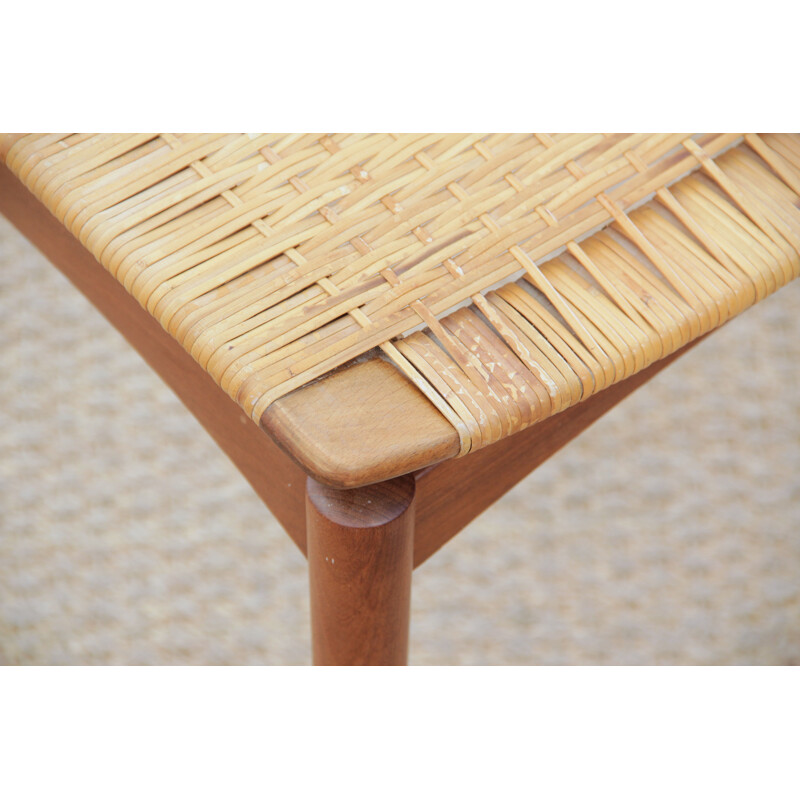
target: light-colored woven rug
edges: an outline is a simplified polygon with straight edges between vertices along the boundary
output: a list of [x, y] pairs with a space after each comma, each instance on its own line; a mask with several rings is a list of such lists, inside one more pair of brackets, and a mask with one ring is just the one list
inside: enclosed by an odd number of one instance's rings
[[[489, 510], [414, 574], [411, 661], [423, 664], [800, 664], [800, 285], [798, 281], [729, 324], [618, 407]], [[308, 607], [305, 561], [254, 493], [182, 405], [83, 297], [0, 217], [0, 664], [308, 664]]]

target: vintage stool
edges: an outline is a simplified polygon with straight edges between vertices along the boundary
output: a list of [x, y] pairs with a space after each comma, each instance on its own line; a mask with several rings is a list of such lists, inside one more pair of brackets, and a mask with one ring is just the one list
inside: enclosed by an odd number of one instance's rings
[[707, 333], [797, 276], [800, 269], [800, 135], [735, 134], [287, 135], [272, 134], [39, 134], [0, 136], [0, 210], [87, 295], [171, 387], [223, 448], [309, 559], [314, 662], [320, 664], [403, 664], [407, 658], [411, 571], [560, 447]]

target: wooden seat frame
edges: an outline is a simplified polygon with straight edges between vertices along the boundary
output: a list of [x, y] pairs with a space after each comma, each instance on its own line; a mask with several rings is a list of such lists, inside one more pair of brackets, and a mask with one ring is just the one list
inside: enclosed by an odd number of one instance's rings
[[177, 395], [247, 479], [309, 561], [313, 662], [322, 665], [398, 665], [407, 663], [412, 571], [518, 482], [616, 404], [697, 343], [699, 339], [631, 377], [530, 428], [459, 459], [457, 432], [416, 388], [388, 364], [373, 355], [272, 403], [257, 426], [186, 352], [4, 166], [0, 164], [0, 211], [95, 305]]

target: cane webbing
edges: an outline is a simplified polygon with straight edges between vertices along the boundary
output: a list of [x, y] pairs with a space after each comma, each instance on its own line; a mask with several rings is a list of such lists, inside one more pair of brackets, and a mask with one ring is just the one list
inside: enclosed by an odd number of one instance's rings
[[459, 431], [462, 454], [520, 430], [645, 367], [720, 324], [797, 276], [800, 265], [800, 137], [796, 135], [682, 134], [447, 135], [39, 134], [5, 136], [0, 143], [8, 167], [257, 422], [271, 402], [376, 347], [426, 394]]

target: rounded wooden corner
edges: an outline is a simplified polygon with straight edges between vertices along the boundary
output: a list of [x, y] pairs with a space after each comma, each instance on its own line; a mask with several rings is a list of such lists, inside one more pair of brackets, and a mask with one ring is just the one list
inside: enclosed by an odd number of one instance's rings
[[361, 529], [385, 527], [396, 521], [410, 510], [415, 497], [416, 482], [413, 475], [407, 474], [389, 480], [353, 489], [342, 489], [323, 484], [310, 477], [306, 481], [306, 501], [315, 507], [316, 514], [333, 524], [347, 529]]
[[353, 364], [318, 381], [295, 391], [272, 403], [261, 417], [261, 427], [309, 474], [322, 483], [345, 489], [376, 483], [415, 471], [455, 456], [459, 451], [459, 439], [456, 430], [421, 392], [390, 364], [376, 357]]

